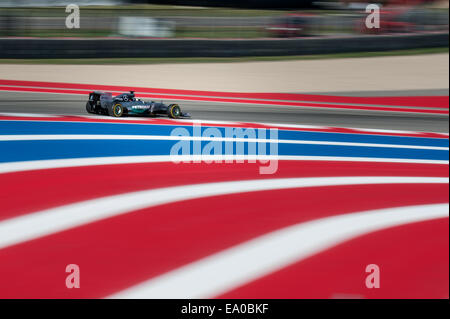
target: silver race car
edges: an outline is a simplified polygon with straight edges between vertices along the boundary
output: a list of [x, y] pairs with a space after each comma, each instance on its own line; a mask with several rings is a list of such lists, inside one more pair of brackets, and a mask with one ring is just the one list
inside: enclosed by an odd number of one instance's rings
[[113, 97], [111, 93], [95, 91], [89, 94], [89, 99], [85, 106], [88, 113], [101, 114], [109, 115], [115, 117], [120, 117], [126, 115], [146, 115], [151, 116], [166, 115], [172, 118], [189, 118], [191, 114], [182, 112], [180, 106], [177, 104], [170, 104], [168, 105], [161, 102], [147, 101], [140, 100], [135, 97], [134, 91], [130, 91], [129, 93], [124, 93], [117, 96]]

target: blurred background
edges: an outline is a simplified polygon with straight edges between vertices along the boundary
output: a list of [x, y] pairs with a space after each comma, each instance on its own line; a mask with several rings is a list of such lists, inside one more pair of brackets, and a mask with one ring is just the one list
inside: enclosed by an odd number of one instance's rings
[[[381, 6], [380, 29], [367, 29], [364, 25], [366, 3], [353, 1], [271, 0], [222, 1], [210, 0], [163, 1], [139, 0], [98, 0], [90, 1], [38, 0], [34, 1], [18, 0], [0, 0], [0, 37], [108, 37], [157, 38], [277, 38], [346, 35], [404, 33], [416, 33], [442, 31], [448, 31], [449, 19], [448, 13], [449, 1], [417, 0], [412, 1], [390, 0], [376, 2]], [[68, 14], [61, 8], [71, 3], [77, 4], [80, 8], [80, 28], [67, 29], [64, 23]]]

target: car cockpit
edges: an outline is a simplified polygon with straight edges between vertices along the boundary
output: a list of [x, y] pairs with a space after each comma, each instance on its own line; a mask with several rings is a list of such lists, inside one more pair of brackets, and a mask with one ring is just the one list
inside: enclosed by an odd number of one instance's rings
[[124, 93], [117, 96], [114, 99], [117, 101], [127, 102], [136, 101], [136, 100], [135, 96], [134, 91], [130, 91], [130, 93]]

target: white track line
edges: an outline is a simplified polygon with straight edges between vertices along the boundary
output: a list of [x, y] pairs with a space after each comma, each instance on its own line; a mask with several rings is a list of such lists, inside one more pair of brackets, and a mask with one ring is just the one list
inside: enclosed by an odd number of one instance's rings
[[0, 116], [4, 116], [19, 117], [35, 117], [33, 118], [40, 117], [44, 118], [51, 117], [49, 118], [58, 117], [61, 115], [47, 114], [28, 113], [13, 113], [11, 112], [3, 113], [4, 112], [0, 113]]
[[448, 137], [449, 135], [448, 133], [436, 132], [416, 131], [393, 130], [383, 129], [360, 128], [350, 128], [353, 130], [369, 133], [394, 133], [413, 134], [423, 134], [430, 133], [437, 134]]
[[304, 140], [267, 139], [263, 138], [237, 138], [217, 137], [183, 136], [146, 135], [120, 135], [98, 134], [51, 134], [37, 135], [32, 134], [28, 135], [0, 135], [0, 141], [32, 141], [55, 140], [169, 140], [206, 141], [235, 142], [258, 143], [270, 143], [293, 144], [325, 145], [340, 146], [378, 147], [391, 148], [419, 149], [430, 150], [449, 150], [449, 147], [422, 146], [418, 145], [383, 144], [375, 143], [343, 142], [326, 141]]
[[148, 163], [175, 162], [185, 162], [189, 163], [227, 161], [246, 161], [250, 162], [259, 161], [261, 165], [263, 161], [337, 161], [360, 162], [402, 163], [437, 164], [449, 165], [449, 160], [431, 160], [409, 159], [385, 158], [346, 157], [328, 156], [244, 156], [236, 155], [180, 156], [164, 156], [126, 156], [104, 157], [75, 158], [65, 159], [40, 160], [32, 161], [23, 161], [0, 163], [0, 174], [34, 170], [74, 167], [80, 167], [98, 165], [108, 165], [127, 164]]
[[[108, 120], [108, 122], [91, 122], [60, 120], [50, 120], [45, 122], [85, 123], [112, 124], [156, 125], [172, 126], [174, 125], [191, 126], [195, 124], [200, 124], [206, 126], [213, 126], [214, 124], [233, 125], [245, 125], [243, 128], [253, 127], [250, 125], [258, 125], [269, 126], [266, 128], [293, 129], [299, 128], [304, 129], [316, 129], [327, 130], [325, 131], [312, 131], [315, 133], [327, 133], [350, 134], [359, 134], [374, 135], [370, 133], [385, 133], [389, 136], [393, 133], [409, 134], [412, 136], [406, 136], [406, 137], [429, 138], [434, 138], [423, 136], [424, 133], [431, 133], [440, 135], [444, 137], [449, 137], [448, 133], [416, 131], [393, 130], [383, 129], [371, 129], [347, 127], [333, 127], [327, 126], [305, 125], [261, 122], [242, 122], [226, 121], [193, 119], [165, 119], [173, 122], [173, 124], [163, 123], [157, 123], [158, 119], [147, 118], [143, 117], [133, 117], [121, 118], [107, 117], [99, 115], [75, 115], [75, 117], [93, 120], [98, 119]], [[30, 114], [30, 116], [37, 117], [56, 117], [54, 118], [74, 117], [69, 115], [47, 114]], [[0, 119], [0, 121], [38, 121], [34, 119]], [[20, 113], [0, 113], [0, 116], [15, 116], [20, 117]], [[353, 132], [335, 132], [334, 129], [349, 129]], [[136, 123], [133, 121], [140, 121], [145, 120], [149, 123]]]
[[[71, 123], [108, 124], [120, 124], [143, 125], [180, 126], [193, 126], [194, 124], [199, 125], [215, 127], [214, 124], [225, 125], [237, 125], [236, 128], [240, 128], [242, 124], [245, 126], [241, 128], [251, 128], [251, 125], [261, 125], [266, 126], [266, 123], [254, 122], [239, 122], [229, 121], [207, 120], [198, 119], [194, 120], [190, 119], [177, 119], [165, 118], [162, 120], [172, 122], [174, 123], [160, 123], [157, 119], [146, 117], [129, 117], [123, 118], [107, 117], [100, 115], [64, 115], [50, 114], [47, 116], [56, 119], [46, 120], [45, 122]], [[324, 126], [319, 126], [307, 125], [309, 126], [290, 124], [280, 124], [279, 127], [294, 128], [304, 128], [330, 130], [332, 128]], [[24, 118], [14, 119], [4, 119], [0, 118], [0, 121], [21, 121], [25, 122], [28, 121], [35, 122], [40, 120], [34, 119], [27, 119], [26, 116]], [[82, 119], [87, 119], [92, 121], [84, 121], [68, 120], [69, 117], [74, 117]], [[13, 113], [0, 113], [0, 115], [9, 116]], [[410, 133], [415, 135], [422, 132], [417, 132], [411, 131]], [[45, 113], [38, 117], [47, 117]], [[146, 123], [138, 122], [135, 121], [146, 121]], [[358, 134], [358, 132], [352, 132], [352, 134]], [[224, 126], [217, 126], [218, 128], [222, 128]], [[321, 133], [329, 133], [328, 131], [326, 132], [318, 132]], [[94, 121], [96, 120], [105, 120], [103, 121]], [[269, 124], [273, 126], [278, 124]], [[337, 132], [329, 131], [333, 133]]]
[[424, 177], [415, 177], [365, 176], [363, 177], [336, 177], [302, 178], [264, 179], [241, 181], [209, 183], [145, 190], [100, 198], [76, 203], [16, 217], [9, 219], [0, 222], [0, 248], [5, 247], [82, 225], [148, 207], [179, 201], [222, 195], [256, 191], [305, 187], [374, 184], [412, 183], [429, 183], [448, 184], [448, 178]]
[[231, 248], [212, 255], [115, 294], [110, 298], [204, 298], [213, 297], [257, 279], [351, 239], [372, 232], [395, 226], [441, 218], [448, 217], [449, 204], [434, 204], [367, 211], [343, 215], [333, 216], [291, 226], [262, 236]]
[[[135, 117], [131, 116], [116, 118], [118, 117], [106, 117], [103, 115], [76, 115], [77, 117], [87, 119], [98, 119], [109, 120], [126, 123], [128, 121], [132, 122], [135, 121], [140, 121], [145, 120], [149, 122], [145, 124], [168, 125], [184, 125], [184, 126], [188, 125], [190, 126], [194, 124], [205, 125], [212, 125], [216, 124], [223, 125], [240, 125], [241, 122], [230, 121], [210, 120], [205, 120], [195, 119], [195, 120], [188, 118], [183, 119], [161, 118], [155, 118], [140, 116]], [[161, 120], [173, 122], [173, 124], [163, 123], [156, 123]], [[141, 124], [139, 123], [131, 123], [134, 124]], [[63, 116], [68, 116], [66, 115], [60, 115]]]

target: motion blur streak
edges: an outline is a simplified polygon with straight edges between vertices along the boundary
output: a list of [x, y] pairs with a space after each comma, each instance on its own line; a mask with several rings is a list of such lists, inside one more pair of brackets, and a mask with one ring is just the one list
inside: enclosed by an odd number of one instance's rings
[[[232, 164], [220, 163], [184, 163], [176, 164], [169, 162], [159, 162], [99, 165], [59, 168], [50, 168], [1, 174], [0, 179], [1, 183], [8, 186], [2, 193], [5, 199], [2, 204], [0, 220], [54, 207], [95, 198], [156, 188], [180, 186], [186, 184], [193, 184], [274, 178], [311, 177], [366, 176], [385, 176], [448, 177], [448, 165], [444, 164], [405, 163], [341, 161], [329, 161], [312, 158], [302, 160], [300, 166], [298, 161], [291, 160], [287, 161], [280, 160], [279, 169], [273, 176], [267, 175], [259, 175], [256, 163], [236, 163]], [[25, 197], [20, 195], [23, 190], [23, 185], [27, 185], [31, 188], [40, 192], [29, 192]], [[173, 171], [177, 174], [168, 174]]]
[[[152, 207], [106, 219], [3, 249], [4, 256], [9, 256], [8, 262], [0, 265], [1, 272], [13, 274], [3, 279], [6, 296], [48, 297], [53, 296], [76, 298], [81, 297], [103, 297], [208, 256], [270, 232], [298, 223], [365, 210], [438, 203], [448, 200], [448, 184], [375, 184], [371, 185], [349, 185], [300, 188], [241, 193], [202, 198]], [[69, 290], [62, 288], [56, 273], [65, 259], [77, 260], [84, 270], [84, 290]], [[21, 291], [19, 283], [25, 283], [36, 277], [31, 271], [18, 276], [17, 269], [32, 269], [34, 265], [41, 265], [37, 284], [28, 288], [26, 294]], [[359, 262], [370, 262], [370, 258], [366, 257]], [[373, 201], [373, 194], [377, 195], [377, 200]], [[443, 276], [441, 271], [434, 276]], [[435, 285], [435, 290], [442, 285]]]
[[108, 198], [102, 198], [45, 211], [38, 212], [0, 222], [0, 248], [15, 244], [49, 234], [96, 221], [147, 207], [159, 205], [176, 201], [180, 201], [203, 197], [237, 193], [275, 189], [283, 189], [299, 187], [307, 187], [349, 185], [403, 183], [448, 183], [447, 178], [393, 177], [368, 177], [361, 177], [310, 178], [286, 179], [275, 179], [218, 183], [192, 185], [161, 189], [118, 195]]
[[404, 224], [448, 217], [449, 204], [438, 204], [397, 208], [362, 212], [325, 218], [293, 226], [268, 234], [181, 268], [118, 294], [111, 296], [116, 298], [208, 298], [221, 293], [270, 273], [301, 259], [303, 259], [348, 240], [367, 233]]
[[[310, 96], [302, 94], [298, 95], [292, 94], [268, 93], [247, 93], [215, 92], [198, 91], [176, 90], [164, 90], [156, 88], [148, 88], [134, 89], [141, 98], [166, 99], [188, 101], [222, 102], [227, 103], [253, 104], [283, 106], [293, 106], [311, 108], [323, 108], [386, 112], [437, 114], [448, 115], [448, 97], [443, 96], [435, 97], [431, 97], [429, 102], [422, 97], [400, 97], [379, 99], [375, 99], [347, 97], [319, 97], [315, 95]], [[119, 94], [125, 87], [97, 85], [21, 81], [0, 80], [0, 84], [4, 83], [9, 86], [0, 86], [0, 91], [53, 93], [66, 94], [86, 95], [95, 88], [111, 91], [115, 95]], [[328, 102], [324, 105], [317, 101], [321, 101]], [[171, 92], [163, 94], [157, 92]], [[127, 86], [126, 90], [131, 90]]]
[[0, 135], [0, 141], [31, 141], [54, 140], [169, 140], [204, 141], [239, 142], [258, 143], [265, 143], [269, 142], [274, 143], [302, 144], [325, 145], [356, 146], [378, 147], [401, 148], [419, 149], [438, 150], [449, 150], [449, 147], [420, 146], [387, 144], [363, 143], [340, 142], [324, 141], [306, 141], [290, 140], [268, 139], [236, 138], [201, 137], [179, 136], [170, 136], [126, 135], [74, 135], [70, 135]]
[[173, 160], [192, 162], [198, 161], [235, 160], [233, 161], [243, 160], [247, 161], [254, 160], [275, 160], [298, 161], [339, 161], [374, 162], [397, 163], [439, 164], [449, 164], [448, 160], [432, 160], [410, 159], [375, 158], [353, 157], [317, 156], [278, 156], [274, 157], [266, 156], [180, 156], [176, 157], [164, 156], [119, 156], [115, 157], [81, 158], [72, 159], [46, 160], [0, 163], [0, 173], [5, 173], [43, 169], [86, 166], [95, 165], [106, 165], [115, 164], [169, 162]]
[[[436, 298], [443, 299], [448, 298], [448, 266], [442, 261], [449, 259], [449, 219], [445, 217], [419, 223], [415, 223], [398, 226], [367, 234], [340, 244], [305, 260], [301, 260], [268, 276], [263, 277], [219, 296], [219, 298], [357, 298]], [[367, 289], [361, 282], [361, 270], [371, 261], [375, 261], [381, 268], [382, 273], [381, 284], [382, 289]], [[432, 273], [439, 274], [439, 276], [428, 276]], [[409, 233], [418, 236], [404, 236]], [[388, 267], [389, 271], [382, 271]]]
[[[258, 175], [258, 163], [205, 163], [209, 159], [224, 159], [228, 156], [211, 157], [192, 154], [179, 159], [189, 160], [200, 159], [199, 163], [173, 163], [168, 151], [175, 140], [165, 140], [175, 127], [185, 127], [192, 136], [194, 121], [175, 121], [159, 119], [128, 119], [120, 120], [79, 116], [30, 116], [2, 116], [0, 130], [0, 183], [3, 187], [0, 215], [0, 296], [7, 298], [98, 298], [112, 296], [126, 297], [143, 287], [146, 297], [165, 297], [169, 285], [191, 280], [192, 265], [203, 265], [218, 276], [207, 285], [200, 281], [194, 290], [184, 286], [177, 290], [183, 296], [212, 297], [241, 292], [247, 287], [311, 258], [320, 258], [349, 241], [379, 231], [393, 232], [413, 243], [419, 237], [416, 232], [399, 234], [395, 229], [449, 217], [441, 212], [448, 200], [448, 134], [407, 131], [371, 130], [305, 125], [288, 125], [230, 122], [202, 122], [202, 130], [213, 126], [222, 132], [228, 127], [278, 129], [279, 154], [270, 158], [279, 160], [278, 171], [271, 175]], [[416, 251], [428, 242], [412, 247], [421, 263], [416, 268], [419, 280], [425, 281], [432, 273], [436, 280], [428, 280], [427, 296], [442, 296], [448, 274], [444, 242]], [[67, 263], [77, 263], [81, 268], [81, 289], [67, 289], [60, 277]], [[214, 266], [217, 260], [243, 265], [240, 269], [226, 266], [222, 274]], [[326, 282], [319, 282], [321, 296], [330, 297], [340, 293], [340, 289], [326, 290]], [[345, 292], [369, 296], [358, 288], [363, 282], [352, 281]], [[362, 253], [357, 260], [363, 273], [365, 265], [376, 262]], [[220, 258], [230, 252], [243, 253], [243, 261]], [[258, 249], [267, 252], [261, 263], [247, 262], [247, 258], [261, 256]], [[228, 159], [253, 159], [247, 154], [231, 154]], [[255, 256], [242, 249], [256, 242]], [[293, 288], [287, 297], [295, 297], [305, 292]], [[445, 236], [445, 230], [437, 227], [435, 236]], [[407, 293], [396, 282], [397, 295]], [[376, 297], [391, 296], [381, 290]], [[24, 184], [30, 189], [24, 197]], [[406, 257], [394, 265], [399, 268]], [[250, 292], [245, 295], [251, 297], [258, 294]], [[181, 277], [171, 276], [180, 272]]]
[[312, 102], [342, 103], [366, 105], [375, 105], [398, 106], [421, 107], [440, 108], [449, 109], [449, 96], [409, 96], [387, 97], [354, 97], [302, 94], [276, 93], [250, 93], [228, 92], [204, 91], [151, 88], [140, 88], [125, 86], [118, 86], [89, 84], [25, 81], [6, 80], [0, 79], [1, 90], [6, 90], [10, 89], [15, 91], [26, 90], [29, 88], [48, 88], [49, 92], [58, 93], [60, 89], [67, 89], [82, 90], [83, 94], [91, 90], [96, 90], [120, 92], [132, 90], [138, 93], [150, 93], [161, 96], [164, 95], [174, 96], [178, 95], [183, 96], [210, 97], [265, 100], [294, 101], [303, 102], [307, 101]]

